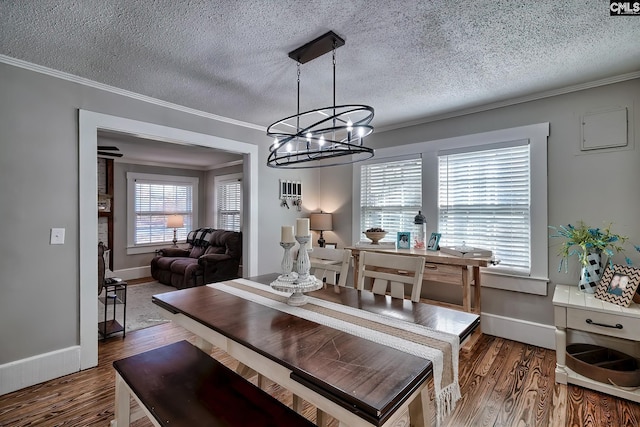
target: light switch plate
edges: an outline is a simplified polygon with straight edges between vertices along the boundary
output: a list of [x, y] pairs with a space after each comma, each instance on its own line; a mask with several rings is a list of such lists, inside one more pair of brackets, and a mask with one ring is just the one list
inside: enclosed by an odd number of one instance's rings
[[50, 243], [52, 245], [60, 244], [64, 244], [65, 234], [65, 228], [52, 228], [51, 230]]

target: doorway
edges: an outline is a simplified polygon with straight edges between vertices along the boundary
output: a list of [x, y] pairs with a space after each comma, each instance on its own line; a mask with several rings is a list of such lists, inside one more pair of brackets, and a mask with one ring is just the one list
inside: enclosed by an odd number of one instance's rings
[[249, 214], [258, 211], [257, 181], [258, 167], [258, 149], [255, 145], [199, 133], [83, 110], [79, 110], [79, 215], [80, 219], [79, 238], [80, 294], [80, 369], [86, 369], [97, 365], [98, 356], [97, 305], [97, 285], [97, 236], [98, 224], [96, 212], [97, 200], [97, 165], [96, 158], [98, 131], [103, 130], [113, 131], [165, 142], [215, 148], [243, 155], [243, 177], [246, 191], [243, 197], [244, 212], [243, 221], [245, 232], [243, 236], [243, 261], [247, 275], [257, 275], [257, 217]]

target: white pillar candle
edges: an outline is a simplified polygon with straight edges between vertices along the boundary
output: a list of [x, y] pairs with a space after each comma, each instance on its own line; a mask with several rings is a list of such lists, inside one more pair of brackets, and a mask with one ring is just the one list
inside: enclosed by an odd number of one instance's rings
[[281, 242], [286, 243], [295, 243], [294, 234], [294, 227], [292, 226], [282, 226], [281, 229]]
[[306, 236], [310, 235], [310, 223], [308, 218], [298, 218], [296, 221], [296, 236]]

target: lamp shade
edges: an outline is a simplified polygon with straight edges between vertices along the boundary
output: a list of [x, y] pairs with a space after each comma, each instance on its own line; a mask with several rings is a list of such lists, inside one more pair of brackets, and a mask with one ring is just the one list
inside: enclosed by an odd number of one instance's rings
[[310, 214], [310, 229], [317, 231], [328, 231], [332, 230], [332, 214], [328, 213], [324, 213], [314, 213]]
[[182, 215], [171, 215], [167, 217], [166, 227], [169, 228], [182, 228], [184, 225], [184, 220]]

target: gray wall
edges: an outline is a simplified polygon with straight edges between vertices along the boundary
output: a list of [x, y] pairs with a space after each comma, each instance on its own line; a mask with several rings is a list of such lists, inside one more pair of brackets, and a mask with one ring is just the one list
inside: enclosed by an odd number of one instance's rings
[[[259, 145], [259, 158], [266, 159], [269, 140], [262, 131], [240, 127], [189, 114], [5, 64], [0, 64], [0, 147], [0, 216], [3, 220], [0, 237], [3, 244], [0, 257], [0, 365], [76, 345], [79, 341], [79, 313], [78, 108], [188, 130]], [[581, 155], [577, 153], [580, 114], [587, 110], [623, 104], [635, 109], [631, 122], [638, 129], [640, 106], [640, 80], [626, 82], [486, 112], [388, 132], [377, 132], [368, 140], [376, 147], [405, 144], [548, 121], [552, 123], [549, 144], [549, 224], [563, 224], [581, 219], [594, 224], [604, 220], [613, 220], [617, 232], [629, 235], [634, 242], [640, 242], [640, 228], [636, 220], [640, 202], [636, 189], [640, 176], [637, 136], [634, 150]], [[335, 230], [324, 237], [329, 241], [337, 241], [340, 247], [351, 243], [351, 166], [303, 171], [285, 171], [268, 168], [261, 162], [259, 170], [258, 211], [249, 213], [258, 216], [259, 274], [275, 271], [279, 267], [282, 251], [278, 244], [281, 224], [294, 224], [296, 218], [321, 209], [335, 213]], [[506, 291], [484, 290], [482, 311], [552, 324], [550, 297], [538, 297]], [[282, 208], [278, 199], [278, 179], [300, 179], [303, 184], [303, 212]], [[549, 254], [552, 282], [574, 283], [577, 278], [555, 272], [557, 258], [553, 248]], [[49, 245], [49, 230], [53, 227], [66, 227], [65, 245]]]
[[[637, 216], [640, 211], [640, 198], [638, 188], [640, 181], [640, 79], [628, 81], [464, 116], [383, 132], [377, 131], [368, 138], [367, 144], [375, 148], [398, 146], [545, 122], [550, 122], [550, 134], [548, 141], [548, 224], [556, 226], [583, 220], [588, 224], [600, 226], [613, 221], [613, 231], [628, 236], [631, 243], [640, 244], [640, 223]], [[486, 288], [482, 289], [482, 312], [502, 316], [516, 318], [549, 325], [553, 325], [553, 308], [551, 302], [555, 283], [578, 284], [577, 263], [574, 256], [569, 274], [557, 271], [559, 260], [557, 254], [559, 239], [549, 239], [549, 277], [551, 281], [547, 297]], [[623, 105], [630, 109], [629, 124], [632, 149], [600, 150], [589, 153], [580, 152], [580, 117], [585, 113]], [[323, 171], [320, 197], [324, 206], [337, 205], [339, 209], [338, 227], [343, 238], [348, 239], [351, 234], [351, 192], [352, 172], [350, 168]], [[429, 296], [440, 296], [453, 302], [460, 293], [456, 288], [438, 286], [424, 291]], [[640, 266], [639, 255], [629, 243], [627, 253], [634, 261], [634, 265]], [[614, 259], [615, 263], [624, 264], [624, 256], [618, 254]], [[429, 227], [435, 226], [435, 219], [430, 219]]]
[[[7, 221], [0, 229], [0, 237], [5, 244], [0, 251], [0, 343], [0, 365], [74, 346], [79, 344], [79, 284], [78, 149], [78, 108], [212, 135], [253, 144], [260, 144], [260, 157], [266, 159], [266, 148], [271, 142], [262, 131], [231, 125], [45, 75], [0, 62], [0, 147], [0, 216]], [[279, 266], [281, 256], [279, 244], [280, 222], [294, 224], [295, 218], [308, 212], [282, 211], [278, 205], [278, 179], [302, 179], [309, 194], [317, 180], [312, 179], [317, 173], [268, 170], [261, 161], [258, 201], [260, 219], [259, 241], [267, 248], [261, 253], [258, 264], [259, 273], [273, 271]], [[48, 245], [51, 227], [65, 227], [65, 245]]]

